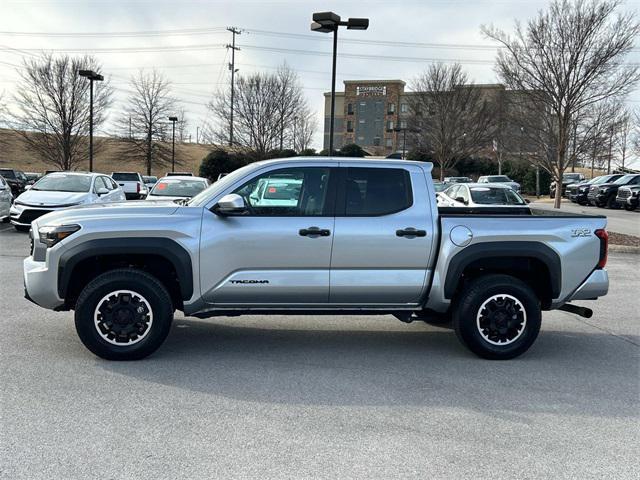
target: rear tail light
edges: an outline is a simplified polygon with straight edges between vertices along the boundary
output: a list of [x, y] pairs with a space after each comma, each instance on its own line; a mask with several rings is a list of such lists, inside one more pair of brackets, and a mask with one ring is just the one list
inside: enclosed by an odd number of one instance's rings
[[137, 182], [136, 185], [137, 189], [137, 193], [141, 192], [140, 191], [140, 189], [141, 187], [139, 182]]
[[600, 239], [600, 254], [598, 263], [596, 267], [597, 268], [601, 269], [605, 267], [607, 262], [608, 254], [608, 238], [609, 240], [608, 232], [604, 229], [599, 229], [594, 232], [596, 236]]

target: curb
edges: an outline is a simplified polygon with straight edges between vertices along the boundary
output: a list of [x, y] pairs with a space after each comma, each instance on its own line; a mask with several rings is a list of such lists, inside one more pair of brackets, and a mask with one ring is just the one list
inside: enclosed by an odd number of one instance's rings
[[610, 244], [608, 248], [610, 252], [640, 254], [640, 247], [634, 246], [611, 244]]

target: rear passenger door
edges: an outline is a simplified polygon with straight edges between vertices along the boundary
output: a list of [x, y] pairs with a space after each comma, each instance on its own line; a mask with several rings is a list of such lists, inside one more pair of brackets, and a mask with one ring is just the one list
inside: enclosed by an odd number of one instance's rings
[[431, 254], [433, 235], [430, 201], [424, 174], [420, 167], [409, 165], [372, 167], [344, 167], [339, 169], [341, 178], [336, 205], [336, 213], [330, 275], [330, 304], [342, 305], [354, 304], [365, 307], [415, 304], [419, 302], [429, 275], [429, 261]]

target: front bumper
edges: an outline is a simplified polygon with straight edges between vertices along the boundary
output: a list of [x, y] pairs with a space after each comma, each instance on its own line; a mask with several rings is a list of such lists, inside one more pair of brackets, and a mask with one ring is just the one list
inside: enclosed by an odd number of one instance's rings
[[25, 291], [25, 297], [40, 306], [49, 309], [54, 309], [62, 305], [64, 301], [58, 297], [57, 286], [57, 272], [48, 269], [45, 262], [36, 261], [33, 257], [26, 257], [23, 262], [23, 275]]
[[606, 269], [596, 269], [591, 274], [566, 301], [583, 300], [592, 300], [605, 295], [608, 293], [609, 285], [608, 273]]
[[33, 221], [46, 214], [59, 210], [67, 207], [51, 207], [47, 206], [39, 207], [20, 205], [14, 203], [11, 207], [10, 212], [10, 220], [12, 224], [25, 227], [29, 227]]

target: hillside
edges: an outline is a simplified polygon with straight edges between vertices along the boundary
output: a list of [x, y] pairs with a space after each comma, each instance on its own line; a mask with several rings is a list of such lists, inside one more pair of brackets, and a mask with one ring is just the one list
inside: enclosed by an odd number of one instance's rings
[[[0, 129], [0, 167], [12, 167], [28, 172], [41, 172], [56, 168], [45, 163], [27, 147], [18, 134], [12, 130]], [[109, 173], [115, 170], [130, 171], [137, 171], [145, 175], [145, 167], [143, 163], [123, 160], [119, 153], [126, 143], [115, 138], [94, 138], [105, 142], [104, 148], [94, 156], [94, 170], [98, 172]], [[182, 162], [182, 165], [176, 165], [176, 170], [183, 171], [189, 171], [197, 174], [201, 161], [214, 147], [214, 145], [176, 142], [176, 159]], [[166, 166], [153, 169], [152, 175], [163, 176], [167, 171]], [[79, 169], [88, 169], [88, 160], [86, 165]], [[171, 148], [170, 142], [167, 147]]]

